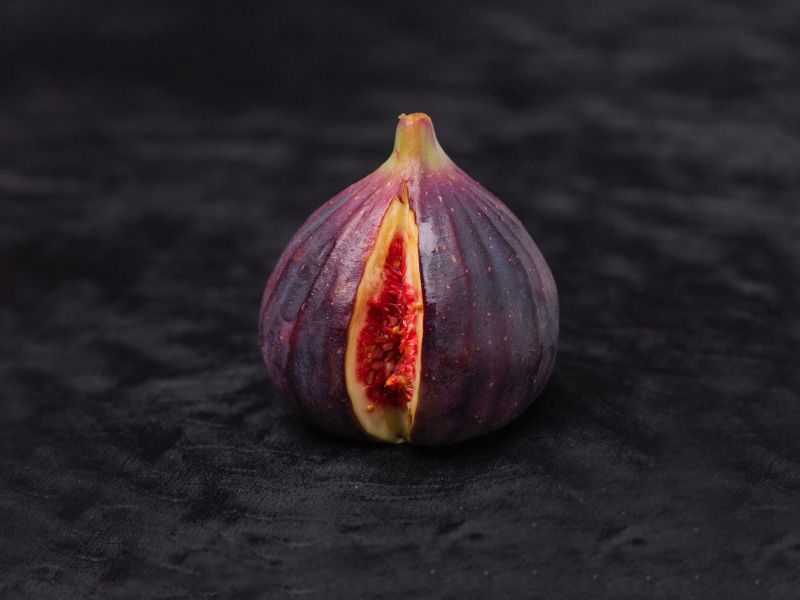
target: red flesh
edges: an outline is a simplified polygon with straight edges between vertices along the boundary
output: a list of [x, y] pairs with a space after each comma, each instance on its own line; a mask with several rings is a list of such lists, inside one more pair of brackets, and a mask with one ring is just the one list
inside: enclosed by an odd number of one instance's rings
[[365, 387], [368, 399], [376, 406], [388, 406], [404, 408], [413, 396], [417, 353], [419, 349], [416, 327], [419, 300], [416, 290], [406, 282], [407, 265], [404, 239], [398, 235], [392, 240], [382, 272], [382, 287], [377, 296], [370, 298], [365, 325], [358, 337], [357, 360], [357, 376]]

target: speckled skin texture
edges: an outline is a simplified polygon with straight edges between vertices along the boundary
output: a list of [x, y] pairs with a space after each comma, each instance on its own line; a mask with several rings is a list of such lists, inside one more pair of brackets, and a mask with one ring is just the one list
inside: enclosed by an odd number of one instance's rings
[[[384, 166], [328, 201], [308, 219], [289, 243], [263, 291], [258, 341], [275, 387], [317, 425], [336, 434], [368, 439], [356, 419], [346, 390], [344, 359], [356, 291], [389, 203], [405, 194], [418, 226], [424, 318], [420, 391], [410, 442], [423, 445], [450, 444], [495, 431], [520, 414], [542, 390], [555, 364], [558, 326], [558, 306], [556, 286], [548, 266], [526, 229], [506, 206], [445, 157], [442, 165], [430, 165], [416, 154], [401, 164]], [[427, 138], [426, 144], [435, 145], [433, 130], [428, 118], [414, 127]]]
[[[0, 4], [0, 598], [86, 599], [365, 598], [636, 600], [796, 599], [800, 573], [800, 307], [800, 178], [800, 38], [800, 3], [788, 2], [434, 2], [322, 6], [288, 3], [96, 3], [25, 0]], [[557, 280], [561, 313], [558, 360], [547, 388], [524, 414], [499, 433], [436, 449], [359, 443], [322, 433], [279, 399], [264, 370], [255, 329], [264, 282], [292, 235], [319, 204], [370, 171], [388, 151], [387, 122], [414, 109], [431, 113], [444, 148], [464, 170], [505, 202], [535, 239]]]
[[449, 443], [496, 430], [520, 414], [542, 390], [555, 364], [558, 326], [558, 303], [555, 282], [541, 254], [518, 219], [497, 199], [457, 169], [451, 176], [422, 176], [416, 199], [410, 202], [419, 216], [421, 269], [425, 296], [425, 319], [420, 397], [411, 442], [425, 444]]
[[385, 210], [392, 198], [387, 175], [378, 174], [366, 178], [341, 192], [315, 211], [294, 236], [280, 258], [264, 289], [259, 320], [259, 344], [272, 382], [284, 398], [292, 401], [313, 422], [329, 432], [350, 437], [365, 437], [353, 412], [346, 388], [344, 364], [348, 330], [366, 258], [371, 250]]

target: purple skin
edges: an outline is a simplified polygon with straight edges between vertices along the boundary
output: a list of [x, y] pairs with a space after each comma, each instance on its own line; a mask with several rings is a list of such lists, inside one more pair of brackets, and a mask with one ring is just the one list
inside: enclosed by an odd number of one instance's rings
[[424, 304], [424, 327], [419, 401], [409, 442], [420, 445], [446, 445], [498, 430], [523, 412], [543, 389], [554, 367], [558, 334], [558, 301], [555, 283], [546, 262], [522, 224], [503, 203], [458, 168], [439, 147], [429, 117], [418, 113], [400, 117], [393, 156], [376, 171], [343, 191], [315, 211], [289, 243], [267, 283], [261, 307], [259, 344], [271, 379], [282, 396], [289, 397], [312, 422], [335, 435], [367, 438], [354, 413], [346, 390], [344, 361], [349, 324], [364, 266], [389, 203], [407, 184], [410, 204], [419, 226], [419, 248]]

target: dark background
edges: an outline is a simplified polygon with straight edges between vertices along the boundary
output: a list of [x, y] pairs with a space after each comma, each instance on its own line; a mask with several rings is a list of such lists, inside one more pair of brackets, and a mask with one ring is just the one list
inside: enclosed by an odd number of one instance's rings
[[[231, 596], [365, 598], [797, 598], [800, 587], [800, 437], [798, 280], [800, 276], [800, 2], [698, 2], [398, 3], [381, 8], [358, 4], [107, 2], [96, 12], [70, 1], [10, 0], [0, 10], [0, 598], [214, 598]], [[258, 353], [257, 314], [263, 284], [285, 243], [313, 208], [381, 163], [390, 151], [397, 114], [415, 111], [431, 113], [444, 148], [459, 165], [503, 199], [523, 220], [551, 266], [561, 294], [561, 343], [556, 371], [542, 398], [511, 427], [484, 439], [440, 450], [377, 446], [336, 439], [311, 429], [273, 393]]]

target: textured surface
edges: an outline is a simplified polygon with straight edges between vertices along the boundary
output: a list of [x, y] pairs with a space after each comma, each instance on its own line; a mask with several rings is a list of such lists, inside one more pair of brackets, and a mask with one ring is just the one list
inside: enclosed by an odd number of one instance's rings
[[[796, 372], [799, 337], [800, 4], [726, 3], [555, 3], [534, 13], [497, 3], [421, 8], [402, 3], [393, 14], [344, 5], [330, 14], [294, 2], [293, 14], [277, 15], [262, 2], [225, 11], [219, 3], [182, 10], [170, 3], [104, 4], [103, 13], [90, 13], [75, 3], [19, 0], [0, 8], [0, 597], [347, 597], [509, 597], [795, 598], [800, 577], [800, 383]], [[417, 110], [430, 112], [447, 153], [518, 213], [551, 265], [561, 296], [561, 344], [554, 377], [540, 400], [507, 430], [483, 440], [439, 451], [353, 444], [315, 432], [273, 395], [259, 355], [255, 328], [262, 285], [288, 238], [315, 206], [377, 166], [389, 152], [395, 114]]]

